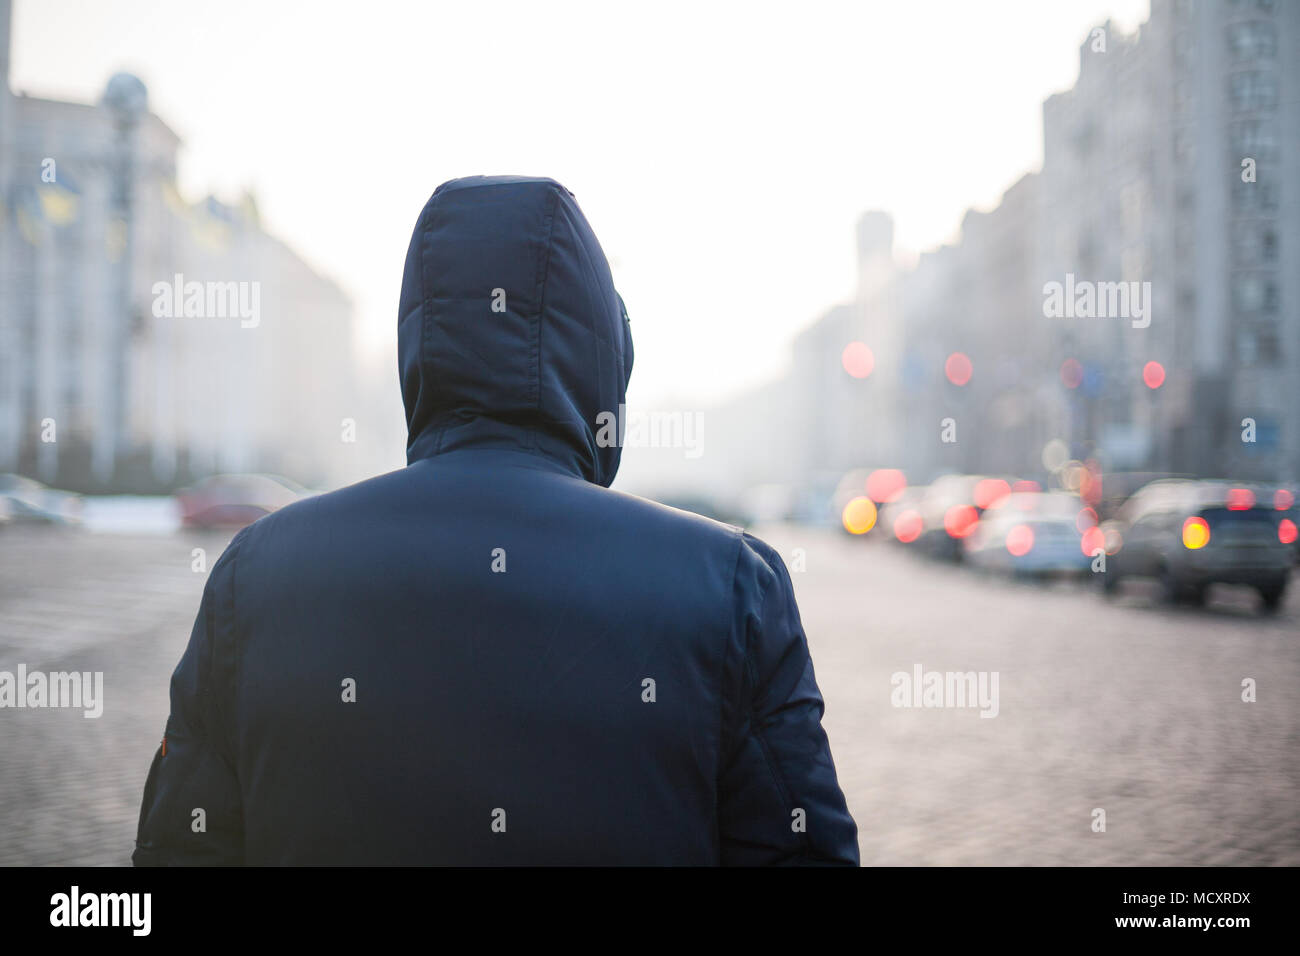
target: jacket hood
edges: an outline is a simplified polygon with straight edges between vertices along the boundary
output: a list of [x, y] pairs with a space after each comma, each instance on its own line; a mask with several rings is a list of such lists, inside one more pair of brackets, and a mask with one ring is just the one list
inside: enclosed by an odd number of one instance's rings
[[551, 179], [505, 176], [454, 179], [437, 187], [420, 215], [407, 253], [400, 300], [398, 338], [399, 371], [408, 431], [407, 463], [466, 446], [506, 447], [541, 455], [589, 481], [608, 487], [617, 472], [621, 450], [618, 442], [597, 442], [601, 413], [621, 414], [633, 362], [633, 347], [626, 311], [614, 286], [606, 257], [572, 193]]

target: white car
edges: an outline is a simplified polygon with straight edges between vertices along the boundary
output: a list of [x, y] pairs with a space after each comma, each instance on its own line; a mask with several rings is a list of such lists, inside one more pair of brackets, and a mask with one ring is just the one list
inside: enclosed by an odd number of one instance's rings
[[964, 541], [965, 558], [972, 566], [1021, 574], [1082, 573], [1089, 569], [1100, 532], [1096, 527], [1096, 514], [1076, 495], [1063, 492], [1024, 492], [1007, 495], [983, 513], [976, 528]]
[[16, 522], [71, 526], [80, 525], [82, 518], [82, 498], [78, 494], [49, 488], [35, 480], [14, 474], [0, 474], [0, 511], [9, 521]]

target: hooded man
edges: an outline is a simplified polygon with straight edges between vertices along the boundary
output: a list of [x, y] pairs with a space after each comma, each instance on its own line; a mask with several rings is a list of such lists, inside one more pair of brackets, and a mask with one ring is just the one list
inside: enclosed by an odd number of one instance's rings
[[171, 715], [146, 783], [134, 862], [144, 864], [858, 864], [856, 825], [847, 810], [821, 723], [823, 707], [788, 574], [775, 550], [738, 529], [609, 489], [622, 449], [599, 438], [598, 416], [620, 410], [634, 360], [629, 323], [603, 252], [572, 194], [551, 179], [473, 176], [442, 184], [422, 210], [407, 254], [399, 312], [399, 372], [408, 428], [407, 468], [283, 508], [240, 531], [212, 569], [187, 649], [171, 680]]

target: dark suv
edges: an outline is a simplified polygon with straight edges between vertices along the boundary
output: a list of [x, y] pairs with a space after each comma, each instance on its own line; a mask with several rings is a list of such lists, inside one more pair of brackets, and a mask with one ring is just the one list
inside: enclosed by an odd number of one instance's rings
[[1145, 486], [1124, 506], [1111, 528], [1117, 532], [1117, 549], [1109, 556], [1102, 580], [1106, 593], [1115, 593], [1124, 577], [1152, 577], [1160, 580], [1167, 600], [1202, 604], [1210, 583], [1252, 585], [1259, 593], [1268, 612], [1278, 609], [1286, 589], [1291, 563], [1291, 547], [1281, 526], [1282, 516], [1271, 501], [1259, 500], [1253, 486], [1216, 481], [1160, 480]]

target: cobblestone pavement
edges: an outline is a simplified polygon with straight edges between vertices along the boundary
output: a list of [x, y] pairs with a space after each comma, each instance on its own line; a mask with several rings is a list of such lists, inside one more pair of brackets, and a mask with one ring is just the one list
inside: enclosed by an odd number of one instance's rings
[[[867, 864], [1300, 864], [1300, 580], [1295, 580], [1281, 614], [1260, 617], [1252, 593], [1224, 589], [1201, 610], [1163, 608], [1150, 590], [1133, 586], [1113, 604], [1083, 585], [1018, 583], [915, 560], [898, 549], [823, 531], [778, 527], [765, 534], [795, 568], [802, 548], [807, 570], [792, 574], [828, 708], [825, 721]], [[192, 548], [205, 547], [210, 567], [229, 535], [122, 536], [12, 527], [0, 533], [0, 669], [104, 671], [105, 707], [100, 719], [84, 719], [80, 710], [0, 710], [0, 865], [128, 864], [143, 782], [166, 719], [168, 679], [187, 641], [206, 575], [191, 571]], [[975, 709], [900, 709], [891, 705], [891, 674], [919, 665], [927, 671], [997, 671], [1000, 713], [983, 720]], [[1258, 702], [1241, 702], [1241, 680], [1258, 681]], [[1091, 831], [1094, 807], [1106, 812], [1106, 833]]]

